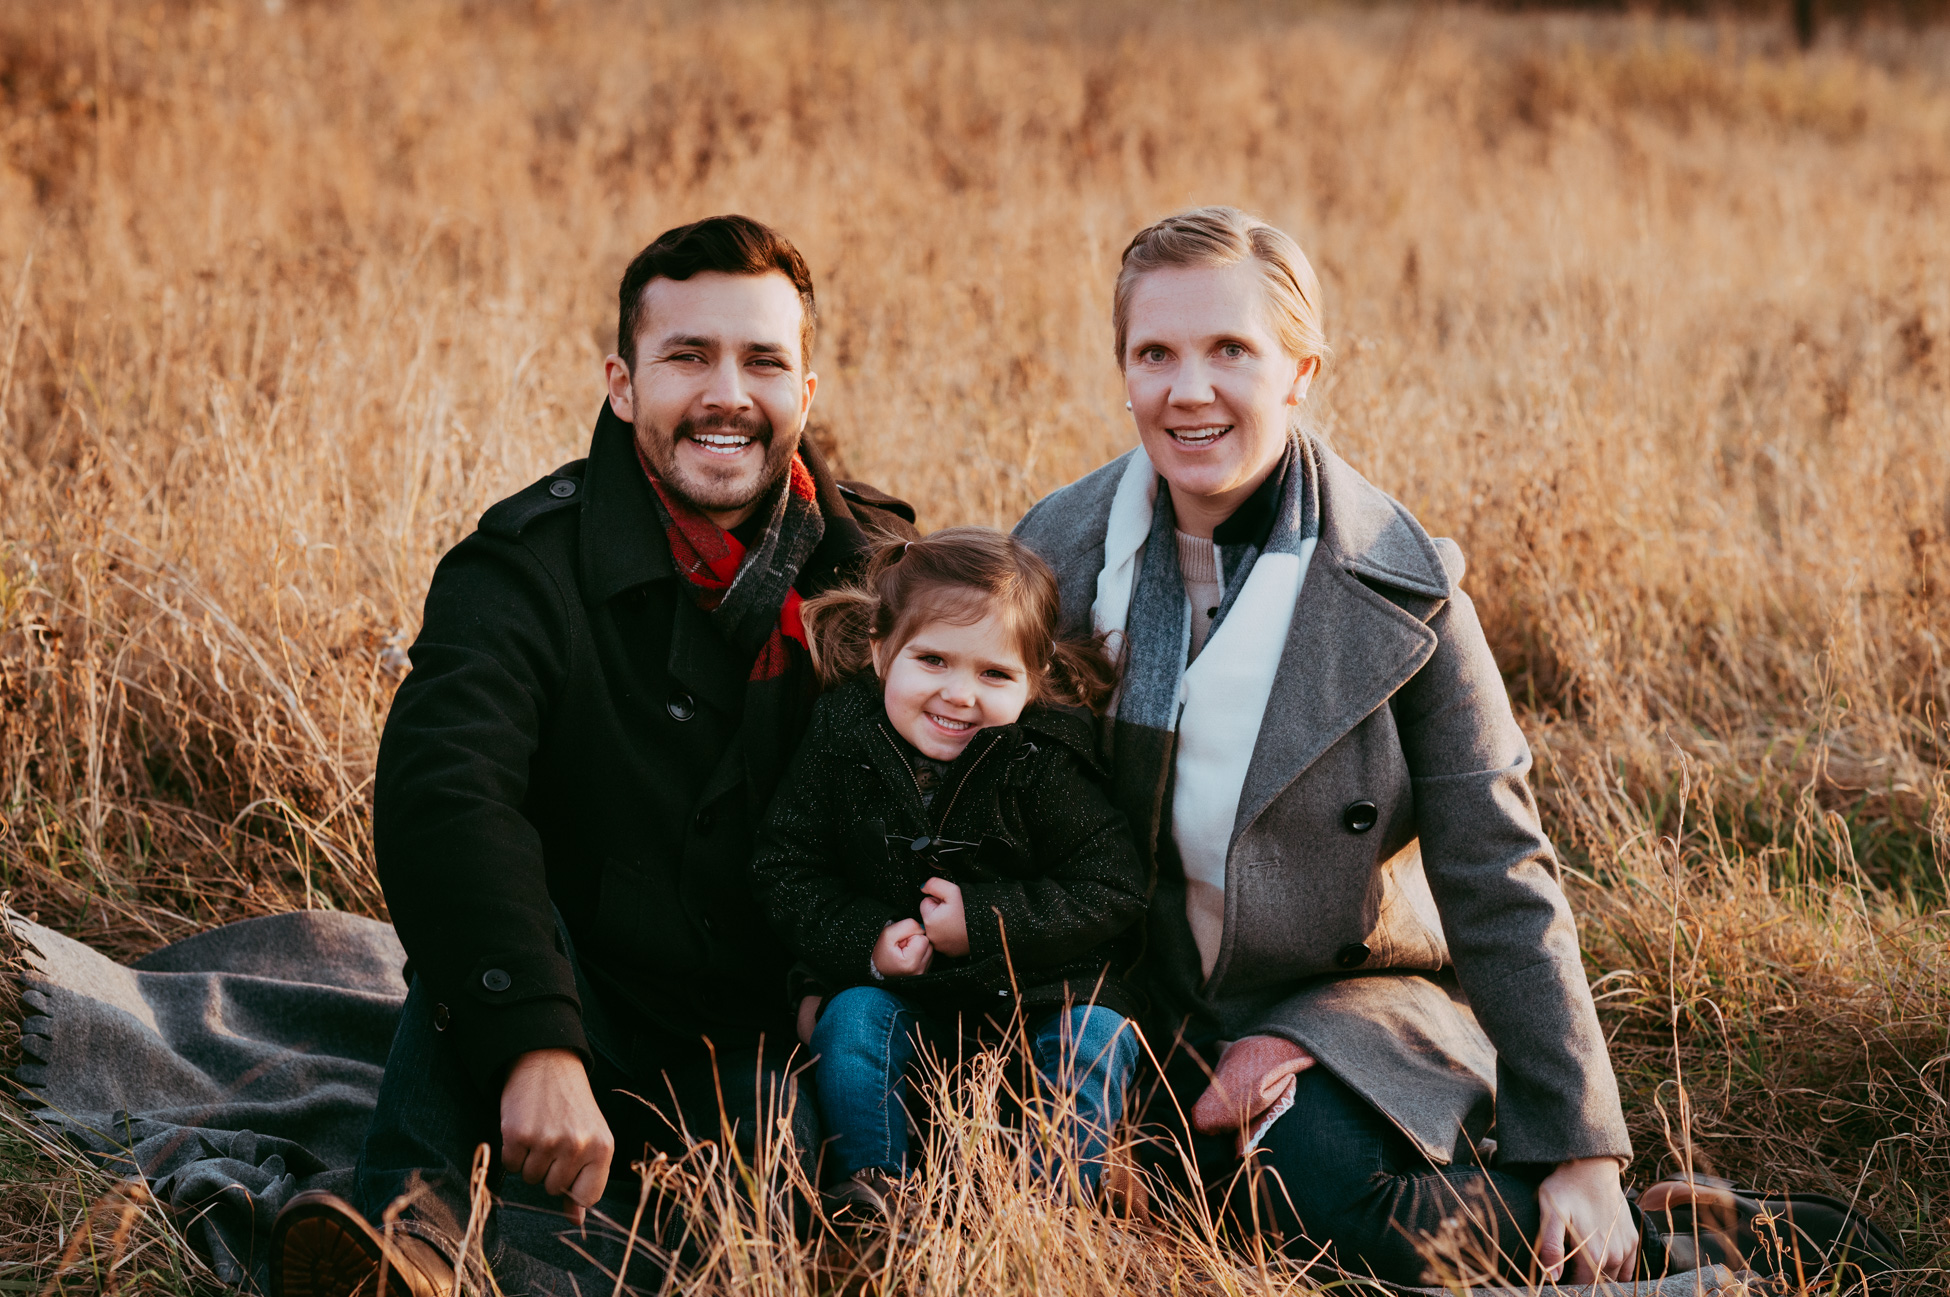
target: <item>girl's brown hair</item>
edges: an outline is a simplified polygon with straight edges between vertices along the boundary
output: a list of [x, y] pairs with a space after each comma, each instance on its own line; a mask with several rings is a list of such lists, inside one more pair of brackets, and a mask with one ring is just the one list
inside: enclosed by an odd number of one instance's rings
[[1059, 634], [1060, 598], [1053, 573], [1042, 559], [1014, 537], [987, 527], [962, 526], [940, 530], [919, 541], [890, 543], [874, 553], [861, 580], [810, 599], [801, 607], [812, 655], [822, 683], [829, 686], [872, 670], [874, 643], [903, 647], [926, 623], [939, 619], [965, 625], [997, 611], [1012, 631], [1030, 676], [1031, 702], [1049, 701], [1101, 711], [1115, 688], [1116, 670], [1099, 637], [1064, 637]]

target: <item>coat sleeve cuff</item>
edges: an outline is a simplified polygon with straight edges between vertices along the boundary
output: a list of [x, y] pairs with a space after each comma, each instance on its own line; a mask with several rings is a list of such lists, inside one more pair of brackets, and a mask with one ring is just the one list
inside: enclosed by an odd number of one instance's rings
[[463, 1061], [472, 1079], [485, 1091], [497, 1093], [508, 1069], [522, 1054], [545, 1049], [566, 1049], [575, 1052], [587, 1063], [592, 1059], [577, 1003], [563, 998], [543, 997], [504, 1006], [469, 1006], [465, 1020], [455, 1020]]
[[1500, 1114], [1498, 1126], [1491, 1132], [1498, 1142], [1497, 1156], [1500, 1162], [1506, 1164], [1554, 1166], [1571, 1161], [1591, 1158], [1606, 1157], [1616, 1160], [1622, 1169], [1629, 1166], [1634, 1157], [1630, 1140], [1623, 1130], [1590, 1129], [1566, 1137], [1539, 1139], [1528, 1134], [1519, 1122], [1511, 1122], [1506, 1130]]
[[975, 884], [962, 888], [964, 917], [971, 961], [999, 958], [1004, 954], [1005, 928], [999, 908], [995, 903], [995, 894], [1005, 890], [995, 885]]

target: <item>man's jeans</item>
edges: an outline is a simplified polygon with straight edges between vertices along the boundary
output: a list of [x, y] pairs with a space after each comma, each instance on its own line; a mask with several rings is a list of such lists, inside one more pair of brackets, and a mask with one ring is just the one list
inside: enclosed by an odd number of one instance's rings
[[[355, 1176], [354, 1205], [377, 1226], [390, 1206], [409, 1198], [398, 1217], [403, 1227], [429, 1238], [451, 1256], [469, 1217], [469, 1171], [477, 1146], [487, 1144], [492, 1155], [489, 1186], [498, 1197], [482, 1236], [484, 1254], [503, 1291], [570, 1293], [572, 1276], [583, 1292], [610, 1291], [641, 1185], [630, 1164], [657, 1150], [679, 1155], [685, 1146], [672, 1117], [700, 1139], [721, 1138], [720, 1095], [735, 1141], [748, 1153], [766, 1111], [776, 1111], [793, 1093], [785, 1068], [790, 1041], [761, 1057], [757, 1041], [726, 1043], [713, 1055], [700, 1039], [592, 1030], [591, 1087], [617, 1141], [609, 1186], [586, 1231], [573, 1231], [561, 1213], [562, 1202], [500, 1170], [499, 1094], [475, 1086], [448, 1037], [434, 1028], [431, 998], [415, 978], [389, 1055], [374, 1117]], [[809, 1104], [794, 1104], [794, 1130], [802, 1151], [817, 1148], [818, 1133]], [[628, 1277], [633, 1285], [654, 1287], [659, 1278], [639, 1252]], [[618, 1223], [612, 1229], [597, 1225], [597, 1212]], [[409, 1200], [416, 1179], [427, 1192]], [[586, 996], [585, 1027], [591, 1026]]]
[[[942, 1027], [899, 995], [877, 987], [853, 987], [836, 995], [822, 1013], [811, 1040], [818, 1063], [820, 1113], [830, 1137], [829, 1155], [843, 1176], [870, 1169], [901, 1175], [909, 1163], [910, 1076], [922, 1042], [942, 1043]], [[1077, 1006], [1032, 1017], [1028, 1045], [1043, 1091], [1038, 1100], [1070, 1118], [1062, 1122], [1084, 1185], [1094, 1189], [1139, 1051], [1134, 1031], [1119, 1014], [1099, 1006]]]

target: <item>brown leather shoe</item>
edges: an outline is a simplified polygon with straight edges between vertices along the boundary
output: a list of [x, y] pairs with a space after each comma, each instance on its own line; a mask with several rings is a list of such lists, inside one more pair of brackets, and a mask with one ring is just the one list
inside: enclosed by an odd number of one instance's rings
[[[447, 1297], [453, 1286], [453, 1268], [434, 1246], [412, 1235], [396, 1229], [390, 1243], [348, 1203], [332, 1193], [314, 1190], [296, 1195], [277, 1216], [271, 1238], [270, 1297]], [[380, 1286], [382, 1267], [385, 1271], [383, 1291]]]

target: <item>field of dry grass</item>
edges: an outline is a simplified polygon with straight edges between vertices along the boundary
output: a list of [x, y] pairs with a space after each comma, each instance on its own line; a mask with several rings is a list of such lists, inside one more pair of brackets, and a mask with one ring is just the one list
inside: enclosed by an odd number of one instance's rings
[[[381, 913], [366, 822], [373, 749], [433, 563], [493, 500], [580, 453], [596, 409], [620, 268], [658, 230], [710, 212], [739, 209], [780, 225], [810, 257], [822, 301], [817, 413], [851, 470], [919, 503], [925, 524], [1012, 521], [1028, 503], [1130, 443], [1106, 320], [1117, 251], [1142, 222], [1191, 202], [1236, 202], [1294, 231], [1321, 269], [1335, 358], [1313, 401], [1322, 433], [1472, 559], [1468, 579], [1529, 732], [1639, 1144], [1638, 1181], [1677, 1165], [1861, 1197], [1926, 1266], [1950, 1266], [1950, 664], [1950, 33], [1866, 30], [1798, 56], [1784, 29], [1403, 9], [1237, 5], [550, 4], [84, 2], [0, 7], [0, 880], [17, 909], [122, 954], [235, 917], [310, 904]], [[1078, 1249], [1110, 1226], [1048, 1215], [889, 1272], [889, 1290], [1029, 1289], [1044, 1255], [1067, 1257], [1066, 1289], [1111, 1291], [1133, 1274], [1078, 1261], [1140, 1246], [1145, 1286], [1272, 1291], [1277, 1275], [1173, 1261], [1173, 1234]], [[0, 1138], [0, 1286], [49, 1279], [91, 1217], [104, 1241], [127, 1213]], [[744, 1276], [734, 1247], [721, 1286], [803, 1292], [787, 1260]], [[126, 1283], [180, 1289], [194, 1267], [159, 1247]]]

